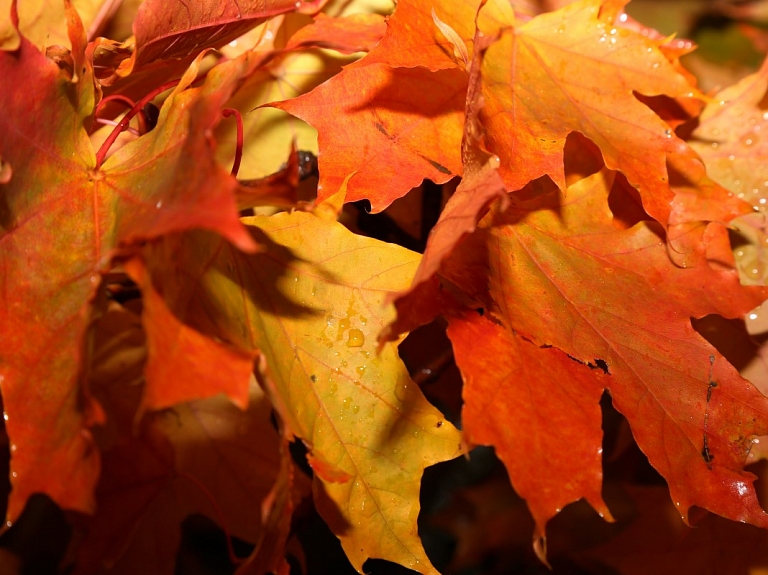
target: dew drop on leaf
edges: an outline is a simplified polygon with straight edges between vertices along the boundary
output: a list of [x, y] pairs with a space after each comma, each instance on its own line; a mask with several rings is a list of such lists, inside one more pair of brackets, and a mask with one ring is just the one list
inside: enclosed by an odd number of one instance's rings
[[362, 347], [365, 341], [365, 337], [362, 331], [358, 329], [350, 329], [348, 334], [347, 345], [349, 347]]

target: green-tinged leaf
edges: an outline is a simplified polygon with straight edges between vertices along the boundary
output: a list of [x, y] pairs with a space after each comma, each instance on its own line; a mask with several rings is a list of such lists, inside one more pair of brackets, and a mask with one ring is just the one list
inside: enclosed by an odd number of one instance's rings
[[211, 234], [195, 233], [149, 246], [146, 253], [155, 280], [179, 317], [200, 330], [246, 349], [257, 349], [263, 354], [267, 368], [265, 384], [273, 403], [291, 431], [305, 441], [310, 450], [310, 461], [315, 471], [315, 497], [318, 510], [342, 542], [348, 556], [358, 571], [370, 556], [399, 562], [423, 573], [435, 573], [417, 536], [420, 478], [426, 466], [458, 456], [460, 439], [456, 430], [424, 398], [401, 363], [394, 344], [387, 345], [377, 354], [376, 335], [391, 317], [392, 310], [382, 306], [386, 296], [407, 286], [420, 257], [396, 246], [354, 235], [338, 224], [305, 212], [245, 219], [262, 251], [247, 257]]

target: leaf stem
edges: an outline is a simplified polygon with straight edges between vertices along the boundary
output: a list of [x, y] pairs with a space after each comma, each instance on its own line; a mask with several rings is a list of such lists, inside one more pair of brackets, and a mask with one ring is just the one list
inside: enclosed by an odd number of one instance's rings
[[116, 140], [120, 133], [126, 129], [131, 119], [149, 102], [161, 93], [176, 86], [180, 82], [180, 78], [163, 84], [153, 90], [133, 105], [129, 112], [121, 119], [99, 149], [96, 155], [96, 164], [95, 169], [99, 169], [103, 162], [110, 148]]
[[233, 165], [231, 171], [231, 176], [236, 177], [239, 170], [242, 157], [242, 152], [244, 140], [244, 133], [242, 117], [239, 111], [231, 108], [227, 108], [222, 111], [223, 118], [227, 118], [234, 115], [236, 120], [237, 130], [237, 136], [235, 154]]
[[[102, 99], [97, 106], [93, 115], [98, 116], [108, 102], [120, 102], [125, 104], [128, 108], [132, 108], [136, 105], [134, 101], [126, 96], [119, 94], [113, 94]], [[138, 115], [139, 129], [139, 134], [143, 134], [146, 133], [146, 121], [143, 113]]]

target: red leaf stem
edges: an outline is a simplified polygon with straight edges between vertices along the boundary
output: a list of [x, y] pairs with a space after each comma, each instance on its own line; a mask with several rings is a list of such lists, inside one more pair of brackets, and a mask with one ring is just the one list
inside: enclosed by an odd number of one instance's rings
[[153, 90], [136, 103], [131, 109], [118, 123], [99, 149], [96, 156], [96, 164], [95, 168], [99, 169], [103, 162], [107, 153], [121, 132], [127, 128], [130, 121], [145, 105], [161, 93], [176, 86], [180, 82], [180, 78], [165, 83]]
[[227, 108], [222, 111], [223, 117], [227, 118], [234, 115], [237, 123], [237, 137], [234, 160], [231, 172], [232, 177], [236, 177], [239, 170], [242, 157], [242, 152], [244, 140], [244, 133], [242, 117], [239, 111], [231, 108]]
[[[123, 103], [130, 108], [135, 107], [135, 102], [126, 96], [119, 94], [113, 94], [102, 99], [97, 106], [94, 115], [98, 116], [104, 108], [108, 102], [118, 102]], [[139, 134], [143, 134], [147, 132], [146, 125], [146, 120], [143, 113], [138, 115], [139, 129]], [[106, 123], [102, 121], [101, 123]]]

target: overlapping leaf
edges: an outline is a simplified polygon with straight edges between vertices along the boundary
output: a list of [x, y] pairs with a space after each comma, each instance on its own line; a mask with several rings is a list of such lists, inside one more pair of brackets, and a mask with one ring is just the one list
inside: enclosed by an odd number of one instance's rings
[[569, 503], [585, 498], [601, 515], [610, 518], [610, 514], [601, 496], [602, 483], [600, 398], [608, 382], [608, 376], [577, 362], [558, 349], [540, 347], [473, 311], [451, 319], [448, 332], [456, 353], [456, 361], [464, 376], [462, 423], [466, 431], [465, 440], [470, 444], [494, 445], [498, 456], [505, 463], [516, 491], [525, 499], [536, 522], [534, 541], [543, 560], [545, 555], [544, 535], [547, 522]]
[[370, 51], [380, 40], [386, 29], [384, 17], [378, 14], [369, 14], [363, 13], [336, 18], [332, 18], [322, 14], [318, 14], [313, 24], [305, 27], [292, 36], [287, 48], [292, 49], [310, 47], [316, 47], [332, 49], [347, 54], [363, 51]]
[[434, 573], [417, 536], [420, 478], [425, 467], [459, 454], [459, 435], [425, 399], [410, 380], [392, 344], [377, 354], [376, 334], [390, 317], [382, 305], [387, 294], [406, 288], [419, 257], [407, 250], [351, 234], [340, 225], [303, 212], [247, 220], [254, 238], [263, 245], [262, 253], [246, 257], [212, 234], [187, 234], [183, 242], [167, 240], [147, 248], [155, 279], [181, 319], [199, 330], [247, 349], [258, 349], [266, 359], [269, 396], [291, 432], [301, 437], [310, 448], [310, 462], [315, 471], [315, 500], [320, 513], [341, 540], [351, 562], [359, 571], [370, 556], [399, 562], [423, 573]]
[[194, 55], [204, 48], [224, 45], [272, 16], [296, 10], [316, 11], [323, 5], [321, 1], [299, 3], [289, 0], [253, 1], [233, 0], [226, 2], [211, 1], [188, 4], [181, 2], [170, 3], [156, 0], [150, 0], [141, 5], [134, 24], [137, 49], [136, 66], [161, 59], [178, 58]]
[[[352, 62], [354, 57], [334, 55], [330, 52], [306, 49], [291, 52], [275, 53], [265, 52], [265, 62], [253, 72], [226, 106], [240, 110], [243, 116], [244, 144], [242, 148], [243, 161], [239, 173], [240, 178], [247, 179], [264, 177], [278, 171], [284, 162], [289, 151], [294, 145], [300, 150], [317, 152], [317, 135], [315, 129], [294, 117], [280, 110], [260, 106], [269, 102], [286, 100], [307, 92], [340, 72], [341, 66]], [[275, 51], [283, 50], [294, 35], [305, 29], [306, 17], [299, 19], [298, 15], [287, 15], [274, 33], [273, 43]], [[217, 139], [221, 144], [217, 152], [218, 157], [226, 166], [234, 155], [236, 144], [236, 127], [234, 122], [222, 122], [216, 132]]]
[[[768, 88], [768, 59], [758, 72], [719, 92], [702, 112], [697, 129], [693, 132], [691, 145], [700, 155], [704, 161], [709, 175], [716, 181], [727, 188], [737, 197], [751, 203], [758, 212], [764, 212], [768, 203], [768, 171], [765, 167], [768, 159], [768, 141], [763, 131], [768, 129], [768, 115], [761, 107]], [[750, 242], [737, 250], [736, 255], [745, 281], [764, 284], [768, 275], [768, 255], [765, 251], [766, 234], [764, 213], [754, 213], [738, 221], [737, 227]]]
[[385, 64], [367, 64], [364, 58], [304, 96], [273, 105], [304, 120], [318, 130], [320, 181], [318, 187], [318, 199], [326, 199], [338, 191], [346, 178], [352, 175], [347, 185], [347, 201], [369, 199], [374, 211], [380, 211], [427, 178], [442, 184], [461, 172], [460, 146], [466, 89], [466, 73], [458, 70], [444, 70], [433, 73], [423, 69], [392, 68]]
[[520, 26], [502, 29], [499, 41], [490, 46], [483, 61], [483, 93], [486, 104], [480, 115], [488, 129], [489, 147], [503, 159], [500, 173], [509, 189], [514, 190], [545, 174], [564, 189], [563, 151], [566, 135], [577, 130], [598, 145], [609, 168], [620, 170], [639, 190], [648, 213], [666, 225], [670, 203], [674, 195], [668, 188], [666, 157], [669, 153], [682, 151], [685, 147], [666, 123], [637, 99], [635, 92], [649, 97], [663, 94], [673, 97], [692, 96], [696, 91], [659, 49], [660, 42], [621, 27], [617, 14], [623, 3], [580, 0], [558, 11], [541, 15]]
[[[443, 274], [476, 299], [483, 301], [507, 330], [513, 330], [537, 344], [555, 346], [580, 362], [602, 365], [611, 376], [605, 380], [615, 405], [629, 420], [637, 442], [657, 470], [667, 479], [673, 499], [684, 518], [693, 504], [730, 518], [766, 526], [766, 514], [760, 509], [751, 484], [753, 476], [742, 469], [754, 436], [763, 435], [768, 427], [768, 401], [691, 328], [689, 318], [715, 313], [736, 318], [765, 298], [765, 289], [740, 287], [736, 271], [702, 265], [694, 269], [679, 269], [668, 259], [662, 238], [645, 222], [625, 230], [617, 230], [607, 206], [608, 191], [619, 185], [610, 172], [602, 171], [569, 187], [564, 197], [544, 186], [522, 193], [506, 213], [492, 212], [481, 224], [482, 229], [462, 244]], [[712, 245], [726, 243], [725, 230], [712, 224], [708, 231]], [[468, 266], [486, 270], [488, 281], [467, 273]], [[588, 428], [577, 436], [590, 437]], [[562, 379], [551, 384], [568, 385]]]
[[[113, 573], [173, 573], [181, 534], [179, 526], [188, 515], [199, 513], [220, 524], [231, 535], [255, 543], [261, 532], [261, 501], [273, 487], [279, 466], [278, 437], [270, 421], [271, 407], [254, 380], [250, 390], [248, 410], [238, 409], [224, 396], [187, 403], [147, 417], [137, 427], [136, 414], [142, 400], [141, 369], [146, 354], [141, 327], [136, 316], [116, 306], [97, 323], [96, 369], [91, 373], [90, 385], [109, 415], [107, 425], [98, 432], [99, 447], [104, 451], [104, 469], [96, 494], [100, 511], [88, 525], [83, 542], [79, 549], [78, 574], [100, 572], [100, 565], [114, 566]], [[308, 494], [309, 484], [305, 482], [303, 489]]]
[[[47, 492], [59, 505], [84, 511], [93, 511], [92, 489], [98, 472], [98, 457], [87, 427], [102, 419], [97, 405], [88, 399], [79, 400], [84, 339], [99, 278], [119, 246], [182, 229], [201, 227], [216, 230], [246, 249], [253, 245], [237, 220], [233, 191], [237, 183], [212, 161], [212, 145], [205, 134], [219, 122], [220, 107], [246, 63], [238, 60], [211, 73], [205, 86], [173, 94], [166, 103], [158, 127], [140, 141], [119, 150], [96, 172], [93, 151], [83, 126], [94, 107], [89, 69], [74, 83], [24, 39], [18, 52], [0, 54], [0, 72], [8, 85], [25, 85], [40, 96], [30, 99], [22, 91], [2, 90], [0, 100], [4, 112], [0, 121], [0, 154], [13, 170], [11, 180], [3, 186], [2, 283], [5, 295], [0, 317], [3, 321], [1, 383], [10, 435], [16, 447], [12, 463], [14, 486], [8, 513], [15, 519], [30, 492]], [[83, 28], [71, 20], [75, 61], [83, 63]], [[30, 405], [37, 411], [34, 418], [23, 415]], [[40, 474], [39, 462], [44, 460], [50, 473]]]

